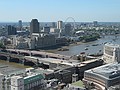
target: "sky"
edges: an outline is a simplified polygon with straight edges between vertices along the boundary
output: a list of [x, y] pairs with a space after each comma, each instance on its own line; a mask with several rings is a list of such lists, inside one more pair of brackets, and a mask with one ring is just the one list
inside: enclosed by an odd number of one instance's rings
[[[0, 22], [17, 22], [18, 20], [22, 20], [23, 22], [27, 22], [31, 21], [31, 19], [35, 18], [39, 20], [39, 22], [56, 22], [59, 20], [66, 21], [66, 20], [68, 17], [72, 17], [77, 22], [90, 22], [94, 21], [105, 22], [120, 22], [120, 0], [0, 0]], [[68, 22], [70, 21], [74, 21], [70, 18], [67, 20]]]

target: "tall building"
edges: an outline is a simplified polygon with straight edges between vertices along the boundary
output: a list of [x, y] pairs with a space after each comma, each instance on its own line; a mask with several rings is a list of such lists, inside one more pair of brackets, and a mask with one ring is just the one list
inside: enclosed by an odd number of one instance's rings
[[20, 32], [22, 29], [22, 20], [19, 20], [18, 25]]
[[72, 31], [71, 23], [70, 25], [69, 23], [65, 25], [65, 34], [66, 36], [70, 36], [72, 34], [71, 30]]
[[9, 25], [8, 24], [7, 31], [8, 31], [8, 35], [16, 35], [17, 33], [16, 27]]
[[96, 27], [98, 26], [98, 21], [93, 21], [93, 26]]
[[30, 23], [30, 34], [35, 33], [40, 33], [39, 24], [38, 20], [36, 19], [32, 19], [32, 21]]
[[54, 22], [52, 22], [52, 28], [55, 28], [56, 27], [56, 23]]
[[57, 29], [61, 29], [62, 31], [63, 26], [63, 22], [62, 21], [58, 21], [57, 24]]
[[103, 59], [106, 63], [119, 62], [120, 62], [120, 46], [118, 45], [111, 44], [107, 43], [108, 44], [105, 44], [104, 48], [104, 52]]

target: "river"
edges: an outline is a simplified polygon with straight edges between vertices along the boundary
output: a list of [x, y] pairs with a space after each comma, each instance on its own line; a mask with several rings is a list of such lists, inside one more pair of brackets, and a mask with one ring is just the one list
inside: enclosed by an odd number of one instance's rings
[[[67, 55], [71, 56], [80, 54], [81, 52], [85, 52], [87, 54], [93, 54], [101, 52], [103, 52], [104, 43], [108, 42], [106, 43], [120, 44], [120, 35], [115, 36], [113, 35], [110, 35], [103, 37], [95, 41], [87, 43], [84, 43], [77, 45], [70, 46], [66, 47], [70, 50], [68, 51], [58, 51], [54, 53], [65, 55]], [[85, 50], [86, 47], [88, 50]], [[97, 46], [92, 46], [95, 45]]]

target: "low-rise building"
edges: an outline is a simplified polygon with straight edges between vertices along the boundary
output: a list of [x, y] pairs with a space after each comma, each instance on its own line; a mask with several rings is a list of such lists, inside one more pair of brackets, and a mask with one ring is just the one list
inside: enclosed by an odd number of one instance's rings
[[104, 52], [103, 59], [105, 63], [119, 62], [120, 62], [120, 46], [118, 45], [112, 44], [106, 43], [108, 44], [105, 44], [104, 48]]
[[37, 49], [42, 48], [51, 47], [55, 45], [56, 44], [55, 41], [55, 36], [50, 34], [35, 34], [37, 35], [32, 35], [31, 41], [30, 44], [30, 49]]
[[11, 72], [12, 71], [7, 71], [10, 73], [5, 72], [2, 74], [0, 74], [0, 90], [44, 90], [46, 89], [46, 85], [47, 85], [45, 80], [43, 79], [45, 79], [44, 75], [37, 71], [36, 73], [36, 70], [33, 68], [27, 68], [26, 70], [22, 70]]
[[[85, 71], [84, 75], [84, 79], [83, 80], [86, 87], [87, 88], [89, 88], [91, 90], [90, 88], [94, 88], [98, 90], [110, 90], [107, 88], [112, 88], [112, 87], [117, 85], [120, 86], [120, 63], [116, 63], [118, 62], [115, 63], [107, 64], [96, 68]], [[114, 90], [113, 88], [112, 90]]]

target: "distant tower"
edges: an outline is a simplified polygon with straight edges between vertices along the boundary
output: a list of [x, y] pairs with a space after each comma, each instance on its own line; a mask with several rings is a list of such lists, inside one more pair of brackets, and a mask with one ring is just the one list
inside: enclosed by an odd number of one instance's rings
[[19, 20], [18, 24], [20, 25], [18, 25], [20, 32], [22, 29], [22, 20]]
[[93, 21], [93, 26], [96, 27], [98, 26], [98, 21]]
[[52, 28], [55, 28], [56, 27], [55, 22], [52, 22]]
[[57, 29], [60, 29], [59, 36], [60, 38], [61, 36], [61, 35], [63, 28], [63, 21], [58, 21], [57, 24]]
[[35, 33], [40, 33], [39, 27], [39, 23], [37, 19], [32, 19], [32, 21], [30, 23], [30, 34]]
[[66, 36], [70, 36], [72, 33], [72, 28], [71, 23], [70, 25], [69, 23], [65, 25], [65, 34]]
[[58, 21], [57, 24], [57, 29], [58, 29], [62, 30], [63, 26], [63, 22], [62, 21]]

